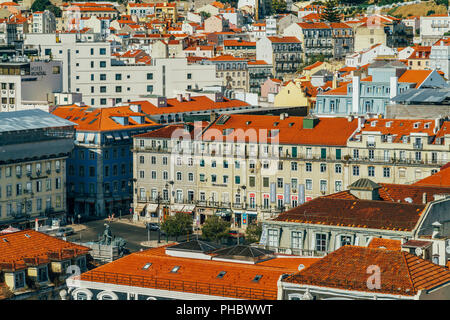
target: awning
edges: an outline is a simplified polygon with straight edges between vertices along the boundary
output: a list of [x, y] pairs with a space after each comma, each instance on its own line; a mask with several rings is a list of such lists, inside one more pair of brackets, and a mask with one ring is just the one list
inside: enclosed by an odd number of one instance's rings
[[77, 133], [76, 140], [79, 142], [84, 142], [85, 136], [85, 134], [83, 133]]
[[250, 211], [245, 213], [248, 215], [257, 215], [257, 213], [255, 210], [254, 212]]
[[157, 208], [158, 208], [158, 204], [152, 204], [150, 203], [146, 205], [146, 211], [147, 213], [151, 213], [156, 212]]
[[223, 217], [230, 216], [232, 215], [232, 213], [230, 209], [220, 209], [215, 212], [215, 215]]
[[128, 133], [125, 132], [123, 133], [122, 134], [123, 139], [129, 139], [130, 138], [128, 134]]
[[115, 141], [116, 140], [121, 140], [121, 136], [120, 133], [113, 133]]
[[107, 139], [114, 139], [114, 138], [111, 134], [107, 134], [105, 135]]
[[94, 142], [95, 138], [95, 134], [93, 133], [88, 133], [86, 137], [87, 142]]
[[183, 212], [190, 213], [195, 209], [195, 205], [191, 204], [175, 204], [170, 206], [170, 210], [174, 212]]

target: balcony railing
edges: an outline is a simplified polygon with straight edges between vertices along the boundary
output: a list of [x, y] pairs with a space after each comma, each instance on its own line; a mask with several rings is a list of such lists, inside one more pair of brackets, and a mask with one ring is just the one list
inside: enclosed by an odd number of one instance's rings
[[306, 249], [293, 248], [277, 247], [270, 246], [258, 245], [258, 247], [273, 251], [276, 253], [285, 254], [290, 254], [299, 256], [316, 257], [322, 257], [333, 251], [322, 251]]
[[80, 276], [80, 280], [120, 285], [124, 285], [145, 288], [149, 288], [163, 290], [185, 292], [214, 296], [230, 297], [239, 299], [260, 300], [273, 300], [277, 299], [277, 290], [258, 289], [231, 285], [219, 285], [206, 282], [189, 281], [168, 279], [150, 276], [143, 276], [126, 274], [102, 272], [93, 270]]

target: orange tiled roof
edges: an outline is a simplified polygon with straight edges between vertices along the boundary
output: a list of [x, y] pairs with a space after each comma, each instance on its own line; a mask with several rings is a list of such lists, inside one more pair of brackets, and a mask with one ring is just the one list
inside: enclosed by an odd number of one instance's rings
[[300, 41], [298, 38], [291, 36], [279, 37], [273, 36], [269, 36], [271, 37], [267, 37], [271, 42], [276, 43], [300, 43]]
[[[238, 297], [246, 299], [264, 299], [273, 300], [277, 298], [277, 282], [282, 274], [296, 272], [300, 264], [307, 266], [319, 259], [289, 257], [277, 258], [264, 262], [253, 264], [175, 257], [164, 254], [165, 247], [160, 247], [134, 253], [85, 273], [81, 275], [81, 280], [122, 284], [128, 283], [131, 276], [135, 281], [130, 285], [141, 287], [165, 289], [161, 284], [171, 280], [171, 291], [193, 292], [211, 295], [230, 297]], [[252, 281], [256, 275], [263, 275], [258, 282]], [[103, 274], [111, 275], [110, 280], [104, 281]], [[227, 272], [221, 279], [216, 276], [223, 271]], [[149, 268], [144, 271], [143, 267], [148, 263], [152, 263]], [[170, 272], [176, 266], [180, 266], [177, 272]], [[195, 289], [189, 284], [197, 284]], [[201, 291], [204, 286], [206, 291]], [[255, 292], [250, 293], [250, 289]]]
[[[361, 291], [376, 294], [388, 294], [408, 296], [415, 296], [419, 290], [430, 290], [450, 281], [450, 271], [443, 267], [422, 259], [405, 251], [380, 249], [352, 246], [343, 246], [301, 271], [281, 281], [285, 282], [356, 291]], [[381, 274], [381, 288], [375, 291], [368, 288], [367, 283], [368, 276], [367, 271], [369, 267], [374, 265], [379, 266]]]
[[438, 172], [413, 184], [413, 185], [420, 186], [437, 186], [450, 187], [450, 167], [445, 167], [447, 168], [442, 169]]
[[60, 260], [65, 259], [69, 259], [75, 256], [87, 254], [90, 249], [84, 246], [74, 244], [43, 233], [29, 229], [12, 233], [0, 235], [0, 268], [13, 270], [25, 268], [27, 263], [38, 264], [48, 263], [52, 259]]
[[369, 244], [368, 247], [370, 248], [391, 250], [395, 250], [400, 251], [401, 249], [401, 240], [390, 239], [384, 238], [373, 238]]
[[243, 101], [224, 98], [222, 102], [215, 102], [211, 99], [206, 96], [191, 96], [191, 101], [187, 101], [183, 98], [183, 102], [179, 102], [176, 98], [167, 99], [167, 107], [162, 108], [158, 108], [148, 101], [135, 101], [130, 104], [140, 104], [143, 112], [150, 115], [155, 114], [179, 113], [184, 112], [206, 110], [223, 109], [236, 107], [243, 106], [249, 106], [249, 104]]
[[316, 62], [311, 65], [304, 67], [303, 70], [310, 70], [315, 68], [323, 64], [323, 62], [319, 61]]
[[52, 114], [71, 121], [78, 124], [76, 127], [77, 130], [96, 131], [106, 131], [148, 127], [154, 125], [158, 125], [157, 123], [145, 118], [143, 125], [136, 122], [131, 118], [129, 118], [129, 125], [123, 125], [116, 122], [111, 118], [114, 116], [122, 116], [126, 117], [135, 116], [141, 116], [145, 117], [145, 113], [136, 113], [126, 106], [121, 107], [99, 108], [91, 108], [87, 106], [82, 106], [73, 105], [69, 106], [60, 106], [55, 109]]
[[357, 200], [352, 200], [322, 197], [318, 197], [297, 207], [280, 214], [280, 215], [272, 220], [276, 221], [295, 222], [299, 223], [332, 225], [361, 228], [407, 231], [412, 230], [423, 212], [425, 205], [399, 203], [380, 201], [355, 199]]
[[246, 61], [246, 59], [242, 58], [238, 58], [232, 55], [221, 55], [208, 59], [211, 61]]
[[[314, 145], [345, 146], [348, 139], [357, 127], [357, 119], [349, 122], [347, 118], [320, 118], [320, 120], [313, 129], [303, 129], [303, 117], [288, 117], [281, 121], [280, 116], [258, 115], [250, 117], [247, 115], [231, 114], [233, 115], [223, 115], [222, 117], [229, 117], [224, 124], [217, 124], [225, 119], [220, 117], [203, 135], [203, 139], [207, 141], [211, 139], [222, 141], [247, 141], [253, 143], [266, 138], [255, 134], [243, 135], [242, 131], [250, 130], [250, 132], [264, 130], [269, 133], [272, 130], [278, 130], [276, 135], [272, 138], [267, 136], [267, 144], [271, 141], [277, 141], [284, 144], [293, 144]], [[234, 129], [234, 131], [224, 136], [218, 133], [222, 133], [224, 129]], [[329, 132], [335, 132], [331, 136]]]
[[240, 46], [244, 47], [251, 46], [256, 46], [256, 42], [247, 41], [233, 40], [224, 40], [223, 43], [224, 46]]
[[330, 29], [331, 27], [325, 23], [321, 22], [309, 23], [311, 22], [301, 22], [296, 24], [302, 28], [303, 29]]
[[407, 83], [414, 83], [416, 84], [415, 88], [418, 88], [428, 77], [432, 72], [434, 70], [407, 70], [399, 77], [398, 82]]

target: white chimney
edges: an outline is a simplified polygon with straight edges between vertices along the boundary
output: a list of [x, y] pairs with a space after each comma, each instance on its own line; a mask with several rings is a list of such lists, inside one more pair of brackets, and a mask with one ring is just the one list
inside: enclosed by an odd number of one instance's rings
[[280, 115], [280, 120], [284, 120], [285, 119], [285, 115], [286, 114], [282, 113]]
[[186, 101], [191, 101], [191, 93], [186, 93], [185, 96]]
[[397, 94], [398, 88], [398, 77], [391, 77], [390, 80], [390, 97], [391, 101]]
[[422, 196], [423, 205], [424, 204], [428, 203], [427, 202], [427, 194], [424, 192]]
[[359, 76], [355, 76], [353, 77], [352, 78], [352, 111], [354, 114], [358, 114], [359, 113], [360, 97], [360, 80]]
[[176, 96], [178, 101], [181, 102], [183, 102], [183, 98], [182, 94], [177, 94]]
[[438, 238], [438, 237], [440, 233], [440, 229], [442, 225], [437, 221], [433, 222], [435, 223], [432, 223], [433, 228], [432, 239], [434, 239]]

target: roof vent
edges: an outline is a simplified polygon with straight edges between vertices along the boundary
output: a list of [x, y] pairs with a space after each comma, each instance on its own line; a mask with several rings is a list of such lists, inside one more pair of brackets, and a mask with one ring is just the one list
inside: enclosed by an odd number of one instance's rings
[[225, 276], [226, 272], [227, 271], [221, 271], [217, 276], [217, 278], [221, 279]]
[[412, 203], [413, 202], [412, 198], [408, 197], [404, 199], [406, 201], [404, 202]]
[[5, 242], [7, 242], [9, 241], [5, 238], [3, 238], [4, 243]]
[[144, 270], [148, 270], [152, 264], [153, 263], [146, 263], [142, 269]]
[[31, 238], [31, 236], [27, 234], [25, 234], [25, 237], [30, 238]]
[[262, 277], [262, 275], [256, 275], [253, 279], [252, 281], [255, 282], [259, 282], [259, 281]]
[[298, 267], [298, 271], [300, 271], [304, 269], [306, 267], [302, 264], [301, 263]]

